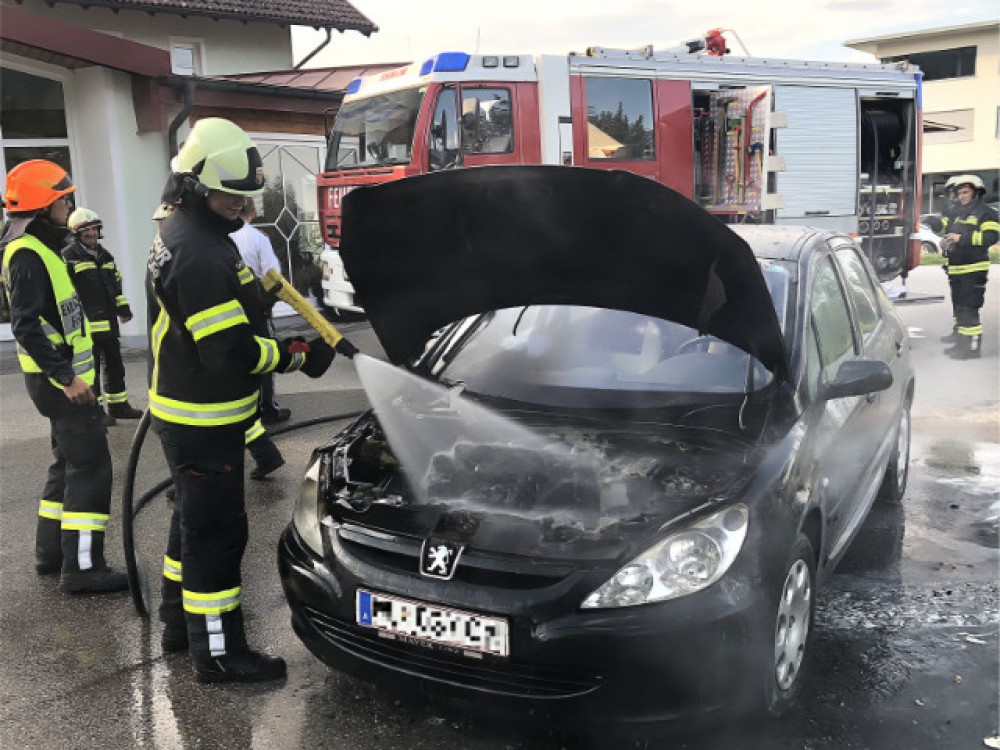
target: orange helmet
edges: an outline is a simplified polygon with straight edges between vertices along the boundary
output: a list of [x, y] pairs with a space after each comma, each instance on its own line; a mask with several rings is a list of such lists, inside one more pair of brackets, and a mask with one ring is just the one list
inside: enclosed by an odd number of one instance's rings
[[44, 209], [60, 198], [75, 191], [76, 187], [65, 170], [53, 162], [35, 159], [24, 162], [16, 166], [7, 174], [4, 200], [5, 208], [11, 213], [20, 213]]

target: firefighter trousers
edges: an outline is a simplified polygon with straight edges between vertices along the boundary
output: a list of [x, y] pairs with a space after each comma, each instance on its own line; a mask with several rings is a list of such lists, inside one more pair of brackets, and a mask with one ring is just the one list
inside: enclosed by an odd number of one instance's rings
[[247, 649], [241, 603], [241, 563], [248, 537], [248, 525], [244, 502], [244, 424], [216, 427], [189, 427], [167, 423], [154, 418], [153, 425], [159, 436], [173, 479], [175, 495], [165, 558], [160, 618], [168, 628], [186, 627], [191, 654], [220, 656]]
[[101, 397], [103, 384], [104, 403], [108, 405], [128, 402], [128, 396], [125, 380], [125, 369], [121, 353], [120, 343], [117, 336], [104, 334], [93, 336], [93, 351], [95, 371], [95, 380], [93, 389], [96, 397]]
[[955, 314], [955, 324], [959, 335], [971, 337], [981, 335], [983, 331], [980, 316], [980, 311], [984, 303], [988, 272], [983, 271], [973, 273], [961, 274], [950, 276], [949, 281]]
[[102, 415], [98, 408], [92, 407], [69, 407], [50, 417], [50, 440], [54, 461], [49, 468], [40, 506], [36, 538], [36, 561], [41, 567], [61, 564], [64, 573], [105, 567], [104, 540], [109, 517], [112, 482], [112, 464]]

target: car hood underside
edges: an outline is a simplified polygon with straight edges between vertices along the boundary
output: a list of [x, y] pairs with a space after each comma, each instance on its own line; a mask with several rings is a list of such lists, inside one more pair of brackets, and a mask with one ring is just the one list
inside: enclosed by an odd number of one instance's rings
[[743, 239], [687, 198], [647, 178], [624, 172], [553, 166], [497, 166], [446, 171], [353, 190], [345, 199], [341, 252], [348, 275], [391, 362], [408, 363], [418, 356], [432, 333], [447, 324], [477, 313], [529, 305], [564, 304], [623, 310], [676, 322], [726, 341], [750, 353], [779, 378], [788, 379], [782, 335], [766, 284], [752, 250]]

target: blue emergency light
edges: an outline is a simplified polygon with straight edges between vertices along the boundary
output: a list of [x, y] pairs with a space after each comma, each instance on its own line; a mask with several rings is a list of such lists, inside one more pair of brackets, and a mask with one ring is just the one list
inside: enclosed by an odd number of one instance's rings
[[356, 77], [350, 82], [346, 88], [346, 94], [353, 94], [359, 91], [362, 81], [361, 77]]
[[445, 52], [427, 60], [423, 64], [420, 71], [421, 76], [426, 75], [432, 72], [461, 72], [467, 69], [470, 59], [470, 54], [459, 52]]

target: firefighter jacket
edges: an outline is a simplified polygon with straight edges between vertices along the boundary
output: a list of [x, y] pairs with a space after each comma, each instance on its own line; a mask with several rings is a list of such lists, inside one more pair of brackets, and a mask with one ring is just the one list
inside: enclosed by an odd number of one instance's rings
[[960, 238], [949, 251], [948, 276], [961, 275], [989, 270], [988, 252], [990, 247], [998, 241], [1000, 230], [996, 211], [984, 203], [982, 197], [978, 197], [967, 205], [957, 207], [950, 215], [946, 232], [958, 234]]
[[153, 416], [165, 422], [196, 427], [213, 427], [249, 423], [257, 411], [260, 375], [273, 371], [288, 372], [299, 369], [305, 361], [304, 353], [288, 354], [286, 346], [267, 336], [264, 289], [242, 260], [229, 234], [242, 226], [242, 221], [231, 222], [212, 212], [201, 198], [189, 196], [160, 226], [148, 259], [147, 295], [152, 363], [149, 403]]
[[122, 277], [112, 255], [100, 243], [93, 254], [81, 241], [75, 240], [62, 249], [62, 255], [69, 269], [70, 274], [91, 325], [91, 333], [96, 336], [107, 335], [119, 336], [118, 316], [128, 317], [132, 315], [128, 302], [122, 291]]
[[12, 327], [19, 363], [26, 376], [29, 393], [42, 413], [49, 416], [70, 404], [61, 389], [79, 375], [89, 386], [94, 384], [94, 362], [88, 322], [65, 265], [58, 252], [66, 230], [54, 226], [40, 216], [27, 225], [24, 234], [7, 244], [4, 251], [2, 274], [10, 296]]

